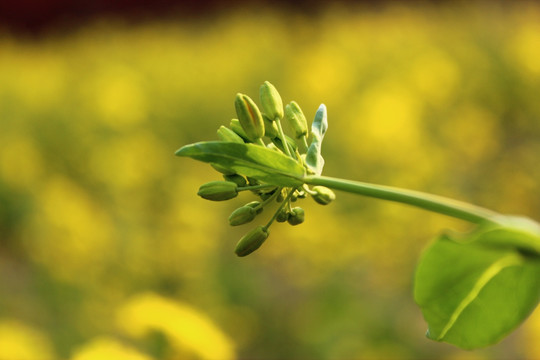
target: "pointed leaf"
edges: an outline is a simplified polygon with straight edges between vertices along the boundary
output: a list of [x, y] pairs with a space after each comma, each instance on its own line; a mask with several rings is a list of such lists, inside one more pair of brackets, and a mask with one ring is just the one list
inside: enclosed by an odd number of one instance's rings
[[268, 149], [258, 145], [250, 144], [242, 144], [229, 142], [212, 141], [208, 142], [201, 142], [184, 146], [175, 153], [178, 156], [185, 156], [204, 162], [217, 164], [233, 171], [239, 174], [251, 177], [259, 180], [263, 182], [280, 186], [298, 186], [303, 183], [302, 178], [304, 175], [304, 168], [294, 160], [276, 151]]
[[328, 128], [327, 113], [325, 105], [321, 104], [315, 115], [312, 125], [312, 140], [306, 154], [306, 165], [317, 175], [321, 175], [325, 163], [321, 152], [322, 142], [325, 134]]
[[[493, 233], [493, 229], [487, 231], [482, 227], [459, 242], [447, 235], [440, 236], [425, 252], [418, 266], [415, 279], [415, 297], [429, 326], [427, 336], [433, 340], [447, 342], [466, 349], [482, 347], [496, 343], [516, 327], [534, 310], [540, 299], [540, 257], [529, 254], [524, 254], [517, 249], [487, 245], [489, 236]], [[501, 226], [498, 231], [504, 231]]]
[[327, 114], [327, 110], [325, 104], [321, 104], [318, 109], [312, 124], [312, 134], [316, 134], [317, 137], [319, 137], [321, 142], [322, 142], [324, 136], [328, 128]]

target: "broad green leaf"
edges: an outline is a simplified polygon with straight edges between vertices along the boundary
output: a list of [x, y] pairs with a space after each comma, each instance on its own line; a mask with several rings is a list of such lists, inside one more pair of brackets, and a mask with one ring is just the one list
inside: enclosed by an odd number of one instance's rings
[[184, 156], [205, 162], [217, 164], [240, 174], [254, 178], [266, 183], [281, 186], [298, 186], [303, 184], [302, 178], [304, 175], [304, 168], [293, 159], [276, 151], [252, 144], [242, 144], [229, 142], [213, 141], [208, 142], [201, 142], [185, 146], [174, 153], [178, 156]]
[[512, 216], [501, 216], [494, 219], [498, 224], [487, 225], [485, 229], [478, 233], [477, 237], [470, 240], [477, 241], [485, 244], [491, 246], [499, 247], [508, 249], [513, 248], [525, 253], [540, 257], [540, 224], [526, 217]]
[[[418, 266], [415, 279], [415, 300], [419, 305], [428, 324], [428, 337], [434, 340], [447, 342], [465, 349], [479, 348], [496, 343], [515, 328], [534, 310], [540, 299], [540, 258], [534, 254], [524, 253], [515, 247], [492, 246], [490, 238], [493, 234], [512, 236], [517, 234], [512, 230], [507, 230], [501, 226], [497, 228], [479, 228], [468, 236], [457, 241], [446, 234], [440, 236], [425, 252]], [[523, 239], [514, 240], [507, 238], [508, 243], [523, 243]]]

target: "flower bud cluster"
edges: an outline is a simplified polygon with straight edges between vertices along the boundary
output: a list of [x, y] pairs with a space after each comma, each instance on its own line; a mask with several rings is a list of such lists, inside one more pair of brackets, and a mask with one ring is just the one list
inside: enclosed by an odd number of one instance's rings
[[[267, 80], [261, 85], [259, 93], [261, 108], [247, 95], [240, 93], [236, 95], [234, 103], [236, 115], [227, 126], [220, 126], [216, 133], [220, 141], [242, 144], [247, 143], [265, 147], [288, 156], [305, 168], [306, 173], [320, 173], [322, 169], [321, 143], [327, 128], [326, 109], [322, 104], [317, 112], [310, 133], [305, 115], [298, 104], [294, 100], [284, 106], [278, 90]], [[264, 208], [277, 203], [277, 208], [266, 225], [258, 225], [241, 238], [234, 249], [237, 256], [246, 256], [259, 248], [268, 238], [270, 225], [275, 221], [295, 226], [305, 222], [305, 211], [300, 207], [291, 204], [309, 195], [319, 204], [326, 205], [335, 199], [335, 194], [326, 187], [316, 186], [311, 189], [306, 185], [295, 187], [284, 187], [266, 183], [256, 178], [250, 178], [238, 173], [227, 165], [212, 163], [212, 167], [222, 174], [224, 180], [206, 183], [200, 187], [198, 195], [205, 199], [216, 201], [228, 200], [237, 197], [239, 192], [247, 190], [258, 196], [259, 200], [249, 202], [233, 211], [228, 218], [230, 226], [240, 226], [254, 221]], [[287, 137], [282, 126], [281, 120], [285, 121], [293, 134]], [[310, 138], [311, 144], [307, 145]]]

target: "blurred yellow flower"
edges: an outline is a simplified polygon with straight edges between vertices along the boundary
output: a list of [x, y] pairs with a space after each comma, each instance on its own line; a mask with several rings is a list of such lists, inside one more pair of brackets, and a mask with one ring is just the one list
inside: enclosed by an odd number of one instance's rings
[[169, 338], [178, 352], [189, 351], [199, 358], [205, 360], [226, 360], [235, 358], [234, 346], [230, 339], [206, 316], [190, 306], [152, 293], [145, 293], [134, 297], [126, 302], [117, 312], [117, 324], [126, 333], [136, 338], [140, 338], [150, 331], [161, 331]]
[[10, 136], [6, 136], [0, 140], [2, 144], [2, 150], [0, 153], [0, 179], [4, 181], [12, 187], [18, 189], [32, 188], [38, 182], [43, 170], [43, 165], [41, 156], [33, 140], [28, 136], [20, 134], [10, 134]]
[[106, 337], [99, 337], [82, 346], [75, 350], [75, 352], [71, 360], [151, 360], [151, 357], [141, 353], [136, 350], [129, 347], [114, 339]]
[[526, 76], [532, 76], [536, 79], [540, 74], [540, 25], [536, 22], [524, 22], [517, 30], [514, 36], [509, 43], [509, 47], [510, 53], [519, 69], [524, 72]]
[[540, 307], [537, 308], [524, 324], [524, 329], [523, 344], [525, 351], [525, 353], [528, 359], [540, 359]]
[[[111, 250], [111, 241], [114, 230], [107, 214], [79, 185], [62, 176], [50, 177], [42, 188], [37, 198], [39, 208], [33, 215], [31, 222], [26, 230], [26, 245], [29, 253], [35, 260], [48, 266], [57, 275], [64, 279], [83, 281], [89, 281], [95, 273], [99, 273], [101, 263], [110, 258]], [[81, 271], [84, 271], [85, 276], [81, 278]]]
[[89, 104], [95, 104], [95, 110], [98, 114], [97, 118], [114, 129], [122, 129], [143, 122], [147, 116], [147, 97], [144, 91], [142, 79], [140, 77], [140, 73], [128, 67], [119, 65], [110, 65], [101, 69], [94, 79], [86, 84], [88, 88], [85, 89], [87, 92]]
[[0, 360], [47, 360], [55, 358], [52, 347], [46, 336], [37, 330], [16, 320], [4, 319], [0, 321]]

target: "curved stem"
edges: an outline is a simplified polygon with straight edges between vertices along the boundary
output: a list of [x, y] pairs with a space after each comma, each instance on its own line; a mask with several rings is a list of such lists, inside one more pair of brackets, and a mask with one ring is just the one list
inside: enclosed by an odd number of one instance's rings
[[490, 210], [463, 202], [421, 192], [391, 187], [341, 179], [323, 176], [307, 176], [303, 179], [306, 184], [325, 186], [329, 188], [381, 199], [403, 203], [475, 223], [490, 222], [495, 222], [494, 218], [500, 214]]

